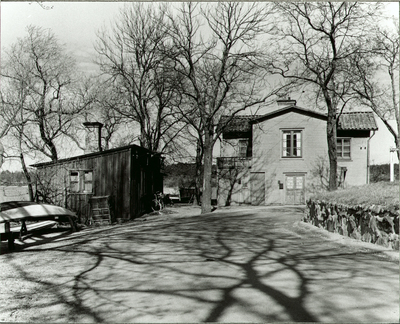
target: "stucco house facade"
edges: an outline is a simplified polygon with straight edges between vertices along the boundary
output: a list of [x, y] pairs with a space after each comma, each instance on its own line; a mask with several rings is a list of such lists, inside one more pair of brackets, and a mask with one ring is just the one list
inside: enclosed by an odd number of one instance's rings
[[[292, 100], [281, 100], [278, 104], [278, 109], [274, 111], [261, 116], [237, 116], [223, 130], [218, 167], [218, 205], [240, 204], [267, 205], [271, 204], [292, 205], [304, 204], [306, 199], [311, 193], [327, 184], [326, 180], [329, 164], [326, 131], [327, 115], [296, 106], [296, 102]], [[366, 184], [369, 180], [369, 142], [377, 128], [373, 112], [353, 112], [341, 114], [337, 129], [338, 181], [342, 187]]]

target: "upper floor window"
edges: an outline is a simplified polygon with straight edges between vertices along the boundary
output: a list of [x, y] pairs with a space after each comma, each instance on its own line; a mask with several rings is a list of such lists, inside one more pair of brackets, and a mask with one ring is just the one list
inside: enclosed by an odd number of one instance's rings
[[247, 157], [248, 140], [246, 139], [240, 139], [239, 142], [239, 157], [243, 158]]
[[93, 191], [93, 171], [89, 170], [72, 170], [74, 171], [70, 171], [70, 191], [74, 193], [92, 193]]
[[337, 138], [337, 156], [338, 158], [349, 159], [351, 158], [350, 145], [350, 138]]
[[286, 130], [282, 132], [282, 156], [285, 157], [293, 157], [297, 158], [302, 156], [302, 131], [298, 130]]

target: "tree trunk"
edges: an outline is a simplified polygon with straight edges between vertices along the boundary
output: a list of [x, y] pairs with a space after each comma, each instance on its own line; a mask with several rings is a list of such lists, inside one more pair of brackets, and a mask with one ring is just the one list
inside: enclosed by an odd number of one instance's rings
[[330, 169], [329, 170], [329, 191], [333, 191], [337, 189], [337, 165], [336, 132], [337, 120], [336, 111], [335, 107], [333, 107], [331, 98], [330, 97], [326, 90], [324, 94], [326, 103], [328, 108], [327, 131], [327, 136], [328, 152]]
[[32, 183], [31, 177], [28, 170], [27, 171], [26, 162], [25, 164], [23, 153], [20, 153], [20, 160], [25, 177], [27, 181], [28, 186], [29, 198], [30, 201], [34, 201], [34, 197]]
[[196, 154], [196, 166], [195, 185], [195, 191], [196, 201], [197, 205], [200, 205], [201, 197], [200, 189], [201, 185], [201, 180], [202, 180], [201, 176], [202, 172], [202, 168], [203, 152], [201, 146], [198, 139], [197, 143]]
[[205, 135], [204, 148], [204, 160], [203, 183], [203, 188], [202, 199], [201, 212], [202, 214], [206, 213], [211, 212], [211, 204], [212, 188], [211, 184], [212, 180], [212, 169], [213, 147], [213, 128], [209, 129], [206, 129]]
[[[327, 128], [328, 135], [327, 133], [328, 148], [329, 162], [330, 167], [329, 172], [329, 191], [333, 191], [337, 189], [337, 165], [336, 144], [336, 127], [332, 127], [332, 126], [328, 119]], [[333, 122], [335, 123], [335, 119]]]
[[[395, 138], [395, 142], [397, 150], [397, 155], [399, 162], [400, 160], [400, 145], [399, 136], [396, 136]], [[400, 124], [398, 124], [398, 131], [399, 133], [397, 134], [400, 134]], [[400, 166], [400, 163], [399, 164]]]
[[[390, 77], [391, 82], [392, 104], [394, 109], [394, 113], [397, 126], [397, 134], [394, 133], [396, 132], [392, 132], [394, 138], [397, 151], [398, 160], [400, 161], [400, 139], [399, 141], [400, 135], [400, 118], [397, 99], [396, 85], [395, 76], [394, 72], [395, 70], [393, 65], [390, 65], [388, 72]], [[387, 125], [389, 129], [389, 131], [391, 131], [391, 127]]]

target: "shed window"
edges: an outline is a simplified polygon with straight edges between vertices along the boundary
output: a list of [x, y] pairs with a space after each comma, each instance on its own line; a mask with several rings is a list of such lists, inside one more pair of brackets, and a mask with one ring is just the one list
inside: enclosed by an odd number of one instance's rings
[[242, 139], [240, 140], [239, 141], [239, 157], [243, 158], [247, 157], [248, 140], [246, 139]]
[[93, 188], [92, 185], [93, 172], [91, 171], [84, 171], [84, 192], [87, 193], [92, 193], [93, 190], [91, 189]]
[[285, 157], [292, 157], [296, 158], [302, 156], [302, 135], [300, 130], [286, 130], [282, 132], [282, 156]]
[[337, 138], [337, 157], [340, 158], [345, 159], [349, 159], [351, 158], [350, 143], [350, 138]]
[[71, 171], [70, 174], [70, 191], [75, 193], [80, 191], [79, 188], [79, 172], [75, 171]]
[[76, 170], [72, 171], [70, 171], [70, 191], [74, 193], [92, 193], [93, 191], [93, 171], [89, 170], [80, 170], [78, 171]]

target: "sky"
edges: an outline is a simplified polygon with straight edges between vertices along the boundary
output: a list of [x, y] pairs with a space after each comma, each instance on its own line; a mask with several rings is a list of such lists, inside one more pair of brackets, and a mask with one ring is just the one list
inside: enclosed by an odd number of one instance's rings
[[[95, 73], [97, 68], [93, 61], [96, 54], [93, 48], [93, 45], [96, 39], [96, 32], [103, 26], [109, 26], [110, 22], [114, 20], [118, 14], [120, 9], [124, 7], [124, 2], [40, 2], [24, 2], [0, 1], [1, 19], [1, 50], [9, 48], [17, 39], [26, 36], [26, 27], [31, 24], [51, 29], [62, 43], [66, 45], [67, 50], [73, 54], [77, 60], [79, 68], [84, 71]], [[399, 6], [398, 2], [391, 2], [388, 6], [389, 14], [398, 16], [399, 12]], [[384, 163], [386, 159], [386, 153], [376, 156], [375, 163]], [[376, 143], [377, 148], [381, 147], [380, 143]], [[297, 98], [299, 103], [301, 106], [301, 98]], [[388, 146], [392, 146], [391, 142]]]
[[11, 44], [15, 43], [17, 39], [26, 36], [26, 27], [31, 24], [45, 28], [49, 28], [53, 31], [60, 41], [66, 45], [67, 50], [72, 52], [76, 58], [80, 67], [91, 71], [95, 67], [92, 62], [94, 58], [94, 53], [93, 45], [96, 39], [96, 32], [104, 25], [108, 25], [117, 16], [120, 9], [124, 6], [124, 2], [42, 2], [41, 5], [36, 2], [1, 2], [1, 46], [2, 50], [9, 48]]
[[[125, 2], [98, 2], [94, 1], [90, 2], [26, 2], [4, 1], [0, 2], [1, 14], [1, 46], [2, 50], [9, 48], [17, 39], [26, 36], [26, 27], [30, 24], [52, 29], [61, 42], [66, 44], [67, 49], [71, 51], [76, 57], [81, 68], [91, 71], [96, 67], [92, 63], [95, 53], [93, 47], [96, 37], [96, 32], [104, 25], [109, 25], [112, 20], [118, 15], [119, 11], [125, 4]], [[390, 14], [399, 14], [399, 6], [398, 2], [391, 2], [388, 8]]]

